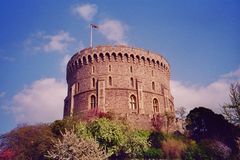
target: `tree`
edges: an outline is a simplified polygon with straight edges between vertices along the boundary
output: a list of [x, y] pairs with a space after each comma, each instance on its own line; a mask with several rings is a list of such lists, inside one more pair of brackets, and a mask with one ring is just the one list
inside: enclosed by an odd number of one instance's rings
[[226, 120], [225, 120], [223, 116], [219, 114], [215, 114], [212, 110], [202, 107], [192, 109], [187, 116], [186, 121], [187, 123], [186, 128], [188, 132], [190, 137], [194, 139], [198, 142], [204, 139], [215, 139], [220, 141], [224, 143], [228, 146], [234, 151], [237, 151], [237, 137], [240, 136], [239, 133], [239, 128], [236, 127], [230, 123]]
[[13, 153], [13, 157], [15, 157], [11, 159], [44, 159], [44, 154], [46, 154], [48, 149], [52, 148], [52, 143], [51, 139], [55, 138], [54, 137], [49, 126], [45, 124], [40, 124], [42, 125], [33, 125], [35, 126], [28, 125], [24, 125], [16, 128], [8, 133], [1, 135], [0, 140], [0, 151], [5, 151], [5, 153]]
[[87, 128], [94, 138], [98, 141], [100, 145], [106, 148], [108, 154], [116, 154], [120, 151], [127, 140], [127, 135], [126, 135], [128, 128], [127, 130], [127, 126], [117, 121], [112, 121], [108, 119], [104, 118], [99, 118], [101, 119], [97, 119], [88, 124]]
[[144, 152], [145, 152], [149, 149], [150, 145], [150, 143], [148, 141], [150, 134], [150, 132], [149, 131], [139, 130], [133, 129], [126, 133], [128, 137], [128, 139], [125, 145], [123, 146], [127, 147], [125, 149], [128, 154], [130, 158], [143, 158]]
[[167, 133], [169, 133], [169, 129], [170, 130], [175, 118], [174, 114], [171, 112], [165, 112], [166, 124], [166, 129]]
[[54, 141], [54, 146], [45, 156], [51, 159], [62, 160], [90, 160], [88, 159], [94, 160], [98, 160], [107, 159], [107, 155], [106, 155], [104, 150], [99, 147], [98, 143], [92, 140], [86, 140], [82, 138], [78, 138], [76, 134], [75, 134], [73, 130], [67, 131], [69, 130], [65, 130], [65, 134], [61, 133], [62, 135], [62, 140], [58, 139], [57, 141]]
[[229, 122], [234, 124], [240, 126], [240, 83], [236, 82], [238, 83], [232, 84], [230, 86], [230, 96], [229, 94], [231, 102], [232, 103], [228, 103], [222, 106], [223, 110], [222, 112], [226, 118]]
[[186, 116], [186, 108], [184, 107], [178, 107], [175, 112], [176, 112], [177, 117], [181, 120], [184, 120]]

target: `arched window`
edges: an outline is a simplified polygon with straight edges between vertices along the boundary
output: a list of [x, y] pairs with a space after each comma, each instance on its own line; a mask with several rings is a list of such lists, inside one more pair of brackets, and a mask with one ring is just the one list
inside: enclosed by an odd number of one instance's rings
[[92, 78], [92, 86], [95, 87], [96, 81], [95, 83], [95, 78]]
[[152, 82], [152, 90], [155, 90], [155, 84], [156, 83]]
[[159, 112], [159, 108], [158, 101], [155, 97], [153, 100], [153, 109], [154, 113]]
[[132, 110], [136, 110], [137, 109], [136, 102], [136, 97], [133, 95], [131, 95], [130, 98], [130, 107]]
[[135, 79], [131, 78], [131, 86], [134, 87], [134, 80]]
[[109, 80], [109, 85], [112, 86], [112, 77], [110, 75]]
[[83, 57], [83, 64], [86, 65], [87, 65], [87, 61], [86, 57]]
[[97, 108], [96, 107], [96, 98], [93, 94], [91, 97], [90, 106], [91, 104], [91, 109]]

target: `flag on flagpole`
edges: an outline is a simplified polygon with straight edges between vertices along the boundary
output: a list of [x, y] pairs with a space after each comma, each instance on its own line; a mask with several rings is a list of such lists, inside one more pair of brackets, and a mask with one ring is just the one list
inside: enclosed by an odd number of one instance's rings
[[90, 24], [90, 47], [94, 46], [91, 44], [93, 44], [92, 40], [93, 42], [92, 38], [93, 40], [92, 36], [92, 32], [93, 28], [96, 29], [100, 28], [98, 26], [94, 24]]
[[99, 27], [97, 25], [93, 24], [91, 24], [91, 27], [94, 28], [98, 29]]

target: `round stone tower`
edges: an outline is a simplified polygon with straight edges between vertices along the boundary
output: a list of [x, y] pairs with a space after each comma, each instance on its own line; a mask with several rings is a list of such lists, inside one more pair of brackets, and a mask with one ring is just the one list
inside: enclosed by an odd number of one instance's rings
[[146, 50], [121, 45], [113, 46], [103, 45], [105, 46], [98, 46], [94, 48], [88, 48], [84, 49], [72, 56], [67, 65], [67, 74], [68, 92], [64, 106], [64, 117], [69, 116], [79, 115], [93, 109], [98, 109], [99, 111], [106, 112], [110, 111], [122, 115], [146, 115], [150, 116], [155, 114], [167, 112], [174, 112], [174, 107], [173, 98], [170, 91], [170, 66], [166, 59], [162, 56]]

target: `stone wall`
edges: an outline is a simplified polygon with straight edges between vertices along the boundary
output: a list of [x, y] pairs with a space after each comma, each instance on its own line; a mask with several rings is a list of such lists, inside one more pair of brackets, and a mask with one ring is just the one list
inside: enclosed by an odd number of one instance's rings
[[[95, 48], [87, 48], [75, 54], [68, 63], [67, 68], [67, 72], [68, 94], [65, 100], [64, 111], [64, 116], [72, 116], [85, 111], [90, 110], [93, 106], [104, 112], [111, 111], [120, 114], [142, 114], [151, 115], [155, 113], [163, 113], [166, 111], [170, 111], [174, 112], [174, 107], [173, 98], [170, 91], [170, 66], [165, 58], [162, 56], [146, 50], [124, 46], [98, 46]], [[158, 110], [154, 109], [153, 101], [157, 101]]]

